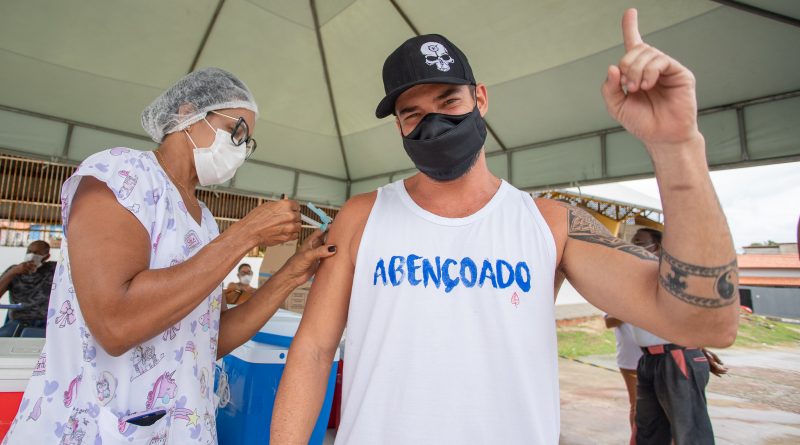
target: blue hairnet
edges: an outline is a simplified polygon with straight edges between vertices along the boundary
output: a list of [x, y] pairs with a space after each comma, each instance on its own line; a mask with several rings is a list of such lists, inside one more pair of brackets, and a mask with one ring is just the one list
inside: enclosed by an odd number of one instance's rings
[[242, 108], [250, 110], [258, 115], [258, 107], [251, 92], [243, 82], [227, 71], [217, 68], [205, 68], [193, 72], [183, 77], [158, 97], [144, 109], [141, 115], [141, 125], [155, 142], [160, 143], [167, 134], [182, 130], [204, 118], [209, 111], [232, 108]]

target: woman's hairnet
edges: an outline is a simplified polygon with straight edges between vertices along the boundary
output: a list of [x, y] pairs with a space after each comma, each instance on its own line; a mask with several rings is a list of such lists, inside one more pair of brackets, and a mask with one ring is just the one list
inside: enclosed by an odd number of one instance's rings
[[206, 68], [190, 73], [178, 81], [153, 101], [141, 114], [141, 125], [155, 142], [160, 143], [167, 134], [182, 130], [204, 118], [209, 111], [230, 108], [242, 108], [250, 110], [258, 115], [258, 107], [251, 92], [243, 82], [227, 71], [217, 68]]

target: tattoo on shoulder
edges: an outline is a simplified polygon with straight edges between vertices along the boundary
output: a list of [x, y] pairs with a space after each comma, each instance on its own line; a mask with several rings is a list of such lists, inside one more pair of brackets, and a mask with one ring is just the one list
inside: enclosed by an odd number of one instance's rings
[[627, 253], [645, 260], [654, 261], [658, 261], [658, 257], [645, 249], [625, 242], [611, 234], [609, 230], [596, 219], [586, 212], [573, 206], [564, 205], [568, 211], [568, 236], [573, 239], [600, 245], [604, 246]]
[[[683, 301], [696, 306], [711, 308], [725, 307], [737, 302], [738, 269], [736, 259], [728, 264], [717, 267], [706, 267], [683, 262], [674, 257], [662, 249], [662, 260], [660, 266], [659, 280], [662, 288], [672, 295]], [[711, 295], [717, 298], [712, 298], [696, 295], [700, 293]]]

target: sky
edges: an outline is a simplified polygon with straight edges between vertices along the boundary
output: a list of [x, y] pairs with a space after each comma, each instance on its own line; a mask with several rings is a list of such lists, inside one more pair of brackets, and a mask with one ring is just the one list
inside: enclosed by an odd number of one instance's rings
[[[737, 250], [753, 243], [771, 240], [778, 242], [797, 242], [796, 233], [800, 209], [800, 162], [788, 163], [711, 172], [711, 177], [730, 227]], [[654, 178], [616, 183], [653, 198], [660, 203], [658, 187]], [[626, 201], [625, 196], [610, 196], [615, 192], [603, 185], [581, 187], [581, 191], [587, 194]]]

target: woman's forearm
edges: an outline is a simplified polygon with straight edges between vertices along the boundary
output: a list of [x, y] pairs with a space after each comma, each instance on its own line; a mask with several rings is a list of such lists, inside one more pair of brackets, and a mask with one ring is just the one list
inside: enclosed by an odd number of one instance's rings
[[243, 303], [223, 312], [220, 319], [220, 330], [218, 338], [217, 358], [223, 357], [254, 336], [274, 314], [290, 293], [299, 285], [278, 271], [260, 288], [256, 292], [253, 297]]

